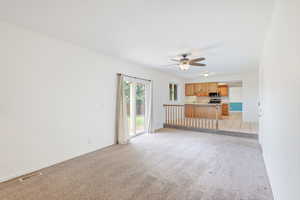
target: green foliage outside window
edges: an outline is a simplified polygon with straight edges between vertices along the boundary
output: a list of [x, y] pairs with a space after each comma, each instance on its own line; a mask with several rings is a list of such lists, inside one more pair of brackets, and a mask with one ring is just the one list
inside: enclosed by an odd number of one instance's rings
[[169, 86], [169, 100], [172, 101], [177, 101], [178, 99], [178, 90], [177, 92], [178, 88], [178, 86], [179, 85], [170, 83]]

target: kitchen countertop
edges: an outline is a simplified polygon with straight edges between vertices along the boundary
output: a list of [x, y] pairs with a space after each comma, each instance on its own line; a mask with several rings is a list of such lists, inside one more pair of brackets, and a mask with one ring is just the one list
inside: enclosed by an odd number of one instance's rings
[[217, 104], [211, 103], [185, 103], [185, 105], [189, 105], [204, 106], [220, 106], [223, 104], [221, 103]]

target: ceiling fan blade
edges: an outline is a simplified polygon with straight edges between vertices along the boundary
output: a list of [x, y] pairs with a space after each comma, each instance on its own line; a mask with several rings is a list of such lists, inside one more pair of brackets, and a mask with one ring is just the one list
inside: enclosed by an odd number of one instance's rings
[[198, 63], [190, 63], [191, 66], [206, 66], [206, 64]]
[[203, 57], [199, 58], [191, 59], [190, 62], [191, 63], [199, 62], [205, 60], [205, 59], [206, 58]]
[[179, 59], [171, 58], [170, 60], [172, 61], [179, 62], [181, 60]]
[[174, 65], [174, 67], [179, 65], [176, 63], [174, 63], [172, 64], [161, 65], [158, 67], [173, 67]]

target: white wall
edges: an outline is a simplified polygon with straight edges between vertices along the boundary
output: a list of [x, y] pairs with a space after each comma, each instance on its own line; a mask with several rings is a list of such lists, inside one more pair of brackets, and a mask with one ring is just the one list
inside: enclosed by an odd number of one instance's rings
[[260, 86], [262, 105], [261, 134], [260, 141], [262, 144], [264, 157], [275, 200], [300, 200], [300, 133], [299, 129], [300, 119], [300, 47], [300, 14], [299, 10], [300, 6], [300, 2], [293, 0], [277, 0], [276, 4], [271, 27], [265, 43], [264, 51], [261, 64], [260, 77], [262, 80]]
[[[182, 80], [171, 75], [138, 66], [101, 55], [87, 49], [53, 39], [43, 35], [0, 22], [0, 36], [1, 40], [0, 53], [0, 129], [1, 136], [0, 143], [0, 182], [7, 179], [33, 171], [109, 145], [114, 144], [115, 123], [116, 73], [120, 72], [145, 78], [152, 79], [154, 83], [154, 128], [161, 128], [164, 116], [162, 104], [168, 103], [168, 81], [179, 83], [182, 90]], [[181, 91], [178, 98], [184, 98]]]
[[243, 83], [243, 94], [242, 98], [243, 106], [243, 120], [246, 121], [258, 121], [258, 84], [259, 86], [258, 79], [258, 71], [252, 71], [247, 73], [242, 74], [220, 75], [216, 75], [216, 76], [197, 78], [199, 79], [186, 80], [186, 82], [221, 82], [238, 81], [242, 81]]
[[229, 101], [232, 102], [240, 102], [244, 101], [241, 99], [243, 98], [242, 93], [242, 87], [229, 87]]
[[258, 71], [250, 73], [244, 74], [243, 75], [243, 80], [242, 78], [243, 84], [243, 120], [246, 121], [258, 121], [258, 105], [259, 97], [258, 99], [259, 93], [259, 84]]

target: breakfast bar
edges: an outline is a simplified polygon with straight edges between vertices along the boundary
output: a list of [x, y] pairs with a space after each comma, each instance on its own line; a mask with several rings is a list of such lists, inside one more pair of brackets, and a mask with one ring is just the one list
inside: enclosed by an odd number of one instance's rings
[[184, 107], [185, 117], [188, 118], [197, 118], [214, 119], [221, 119], [222, 115], [221, 106], [221, 104], [202, 103], [188, 103], [190, 104], [185, 104]]

